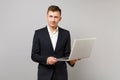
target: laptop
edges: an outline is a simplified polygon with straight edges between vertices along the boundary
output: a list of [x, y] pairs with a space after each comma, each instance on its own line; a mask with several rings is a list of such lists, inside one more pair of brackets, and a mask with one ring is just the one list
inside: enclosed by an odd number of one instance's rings
[[84, 39], [76, 39], [74, 40], [72, 49], [69, 57], [58, 58], [57, 60], [60, 61], [68, 61], [72, 60], [77, 59], [87, 58], [90, 57], [91, 52], [95, 41], [97, 39], [95, 38], [86, 38]]

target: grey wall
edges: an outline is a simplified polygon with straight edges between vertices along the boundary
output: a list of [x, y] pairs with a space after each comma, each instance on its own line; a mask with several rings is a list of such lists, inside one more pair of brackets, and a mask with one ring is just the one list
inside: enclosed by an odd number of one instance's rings
[[50, 1], [44, 0], [0, 0], [0, 80], [36, 80], [37, 78], [37, 64], [31, 61], [31, 57], [30, 59], [31, 54], [32, 38], [33, 38], [34, 30], [38, 29], [46, 25], [46, 19], [45, 19], [47, 7], [52, 4], [55, 4], [61, 7], [63, 12], [63, 19], [59, 25], [71, 31], [72, 42], [75, 38], [77, 38], [96, 37], [97, 39], [93, 50], [90, 58], [84, 59], [83, 59], [76, 64], [73, 68], [69, 67], [68, 66], [69, 80], [120, 80], [120, 35], [119, 37], [120, 31], [120, 4], [119, 6], [120, 1], [118, 0], [78, 0], [74, 1], [66, 0], [54, 0]]

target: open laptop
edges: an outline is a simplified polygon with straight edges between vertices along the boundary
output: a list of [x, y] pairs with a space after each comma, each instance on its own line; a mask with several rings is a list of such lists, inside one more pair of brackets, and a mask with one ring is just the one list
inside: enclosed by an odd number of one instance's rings
[[76, 59], [80, 59], [89, 57], [91, 53], [93, 47], [94, 41], [95, 43], [96, 38], [86, 38], [84, 39], [76, 39], [74, 40], [72, 49], [69, 57], [58, 58], [57, 60], [60, 61], [68, 61]]

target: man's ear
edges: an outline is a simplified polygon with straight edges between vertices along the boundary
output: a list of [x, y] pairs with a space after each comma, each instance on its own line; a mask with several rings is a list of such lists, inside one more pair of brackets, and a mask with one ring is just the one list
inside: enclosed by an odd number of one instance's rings
[[60, 22], [62, 19], [62, 17], [60, 17]]

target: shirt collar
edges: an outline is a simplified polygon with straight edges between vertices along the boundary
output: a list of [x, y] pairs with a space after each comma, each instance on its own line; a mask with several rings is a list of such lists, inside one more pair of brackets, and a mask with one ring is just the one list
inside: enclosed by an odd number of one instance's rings
[[58, 26], [55, 31], [52, 32], [50, 29], [50, 26], [47, 25], [48, 32], [51, 34], [56, 34], [54, 33], [58, 32]]

